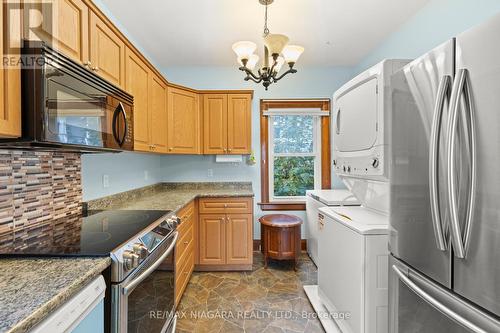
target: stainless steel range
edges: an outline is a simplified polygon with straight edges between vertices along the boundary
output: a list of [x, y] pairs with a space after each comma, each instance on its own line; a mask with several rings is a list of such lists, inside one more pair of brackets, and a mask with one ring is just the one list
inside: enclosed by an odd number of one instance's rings
[[111, 332], [130, 333], [142, 332], [155, 333], [175, 331], [174, 299], [175, 294], [174, 251], [178, 236], [176, 228], [180, 220], [169, 211], [137, 210], [110, 210], [108, 211], [90, 211], [84, 216], [68, 216], [48, 222], [44, 227], [31, 237], [16, 238], [15, 233], [12, 239], [0, 242], [0, 256], [75, 256], [79, 257], [98, 256], [111, 256], [112, 262], [107, 278], [110, 292], [109, 296], [106, 316], [109, 323], [108, 328]]

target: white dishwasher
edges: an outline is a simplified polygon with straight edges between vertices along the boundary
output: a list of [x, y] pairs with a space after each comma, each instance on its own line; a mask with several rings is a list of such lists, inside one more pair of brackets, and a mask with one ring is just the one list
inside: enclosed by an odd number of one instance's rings
[[106, 286], [103, 276], [100, 275], [70, 299], [58, 308], [39, 324], [32, 329], [29, 333], [90, 333], [104, 333], [104, 298]]
[[349, 190], [343, 189], [336, 189], [332, 190], [310, 190], [306, 191], [306, 226], [307, 248], [307, 252], [314, 263], [319, 267], [318, 250], [318, 241], [319, 233], [318, 216], [319, 208], [331, 206], [359, 206], [360, 204], [358, 200], [353, 196]]

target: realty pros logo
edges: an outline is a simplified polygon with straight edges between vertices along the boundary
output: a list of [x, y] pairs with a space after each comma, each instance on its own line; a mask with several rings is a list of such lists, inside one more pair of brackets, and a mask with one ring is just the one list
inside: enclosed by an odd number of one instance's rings
[[52, 44], [54, 22], [58, 17], [58, 13], [53, 11], [54, 6], [52, 2], [60, 0], [27, 0], [21, 1], [7, 0], [3, 0], [3, 15], [2, 19], [6, 24], [6, 28], [4, 32], [4, 37], [2, 61], [2, 65], [5, 69], [36, 66], [44, 66], [43, 58], [23, 52], [24, 43], [29, 42], [38, 42], [43, 41]]

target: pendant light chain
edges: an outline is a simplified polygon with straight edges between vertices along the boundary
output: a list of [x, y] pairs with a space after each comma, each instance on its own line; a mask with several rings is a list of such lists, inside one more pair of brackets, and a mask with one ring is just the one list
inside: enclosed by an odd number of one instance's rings
[[268, 1], [266, 1], [265, 6], [265, 16], [264, 31], [263, 36], [266, 37], [269, 33], [270, 32], [267, 25], [268, 17]]

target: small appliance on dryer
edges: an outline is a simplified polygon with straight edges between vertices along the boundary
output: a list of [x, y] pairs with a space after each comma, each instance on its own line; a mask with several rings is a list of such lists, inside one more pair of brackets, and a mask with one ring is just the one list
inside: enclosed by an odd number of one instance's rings
[[319, 208], [333, 206], [360, 206], [359, 200], [356, 199], [349, 190], [343, 189], [334, 189], [332, 190], [310, 190], [306, 191], [306, 213], [307, 217], [306, 222], [307, 252], [314, 263], [319, 267], [318, 248], [319, 226], [318, 212], [319, 214]]

